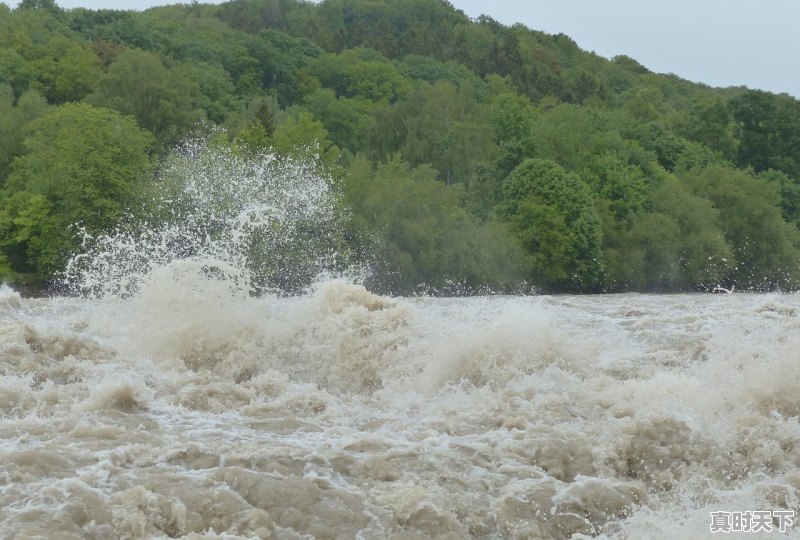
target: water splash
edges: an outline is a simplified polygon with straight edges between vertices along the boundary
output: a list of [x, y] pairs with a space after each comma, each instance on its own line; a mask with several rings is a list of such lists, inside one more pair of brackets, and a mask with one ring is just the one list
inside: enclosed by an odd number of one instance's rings
[[271, 154], [241, 155], [226, 147], [203, 140], [194, 140], [186, 143], [172, 154], [161, 169], [146, 219], [130, 220], [111, 233], [97, 237], [85, 237], [83, 251], [69, 260], [63, 281], [69, 291], [83, 296], [104, 297], [125, 297], [139, 292], [142, 286], [158, 277], [170, 276], [174, 281], [192, 283], [191, 288], [221, 287], [234, 295], [270, 292], [296, 293], [303, 290], [322, 273], [339, 274], [348, 267], [343, 230], [344, 217], [339, 194], [330, 177], [322, 173], [314, 162], [276, 156]]

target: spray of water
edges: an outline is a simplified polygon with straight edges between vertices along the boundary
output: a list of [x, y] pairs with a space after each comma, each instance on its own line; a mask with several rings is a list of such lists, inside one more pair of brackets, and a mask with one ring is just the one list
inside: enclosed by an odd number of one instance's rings
[[84, 237], [84, 250], [69, 261], [63, 282], [69, 291], [79, 295], [97, 297], [125, 297], [140, 292], [142, 285], [169, 274], [178, 281], [193, 275], [195, 287], [212, 284], [228, 289], [228, 293], [247, 294], [271, 292], [294, 293], [304, 290], [321, 274], [342, 274], [348, 267], [343, 230], [345, 219], [338, 192], [330, 177], [321, 172], [313, 162], [279, 157], [271, 154], [241, 155], [224, 146], [204, 140], [193, 140], [178, 148], [167, 160], [161, 170], [152, 201], [146, 211], [147, 219], [130, 220], [111, 233], [97, 237]]

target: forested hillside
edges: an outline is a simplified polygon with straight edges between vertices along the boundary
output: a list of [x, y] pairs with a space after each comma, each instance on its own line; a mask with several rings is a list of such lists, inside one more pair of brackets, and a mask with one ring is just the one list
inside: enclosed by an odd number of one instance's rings
[[557, 292], [707, 290], [717, 285], [764, 290], [797, 288], [800, 276], [800, 102], [792, 97], [742, 88], [714, 89], [669, 75], [653, 74], [630, 57], [603, 58], [583, 50], [569, 37], [502, 25], [487, 16], [472, 20], [443, 0], [325, 0], [319, 4], [294, 0], [234, 0], [216, 7], [195, 3], [156, 8], [141, 12], [60, 8], [51, 0], [23, 0], [15, 10], [0, 4], [0, 276], [13, 282], [44, 283], [58, 276], [70, 254], [79, 249], [79, 229], [97, 234], [142, 211], [165, 156], [189, 134], [206, 133], [241, 153], [265, 151], [313, 156], [340, 186], [351, 218], [345, 241], [372, 263], [371, 288], [401, 294], [416, 291], [513, 291], [522, 284]]

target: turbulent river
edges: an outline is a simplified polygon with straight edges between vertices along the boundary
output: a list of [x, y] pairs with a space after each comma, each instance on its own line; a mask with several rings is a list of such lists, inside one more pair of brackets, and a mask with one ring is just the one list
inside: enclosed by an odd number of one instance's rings
[[[800, 377], [800, 297], [762, 294], [414, 299], [378, 297], [355, 285], [331, 280], [302, 298], [236, 298], [157, 286], [127, 300], [22, 299], [8, 287], [0, 291], [0, 537], [7, 538], [535, 538], [710, 538], [711, 512], [797, 511], [800, 486]], [[783, 537], [775, 521], [772, 532], [740, 533], [745, 538]]]
[[[548, 296], [445, 298], [393, 298], [368, 293], [336, 247], [341, 217], [333, 184], [306, 166], [265, 156], [250, 160], [191, 144], [164, 168], [159, 218], [91, 239], [67, 267], [64, 297], [26, 298], [4, 285], [0, 294], [0, 539], [200, 538], [355, 539], [558, 539], [562, 538], [669, 539], [797, 537], [800, 506], [800, 296], [775, 294]], [[278, 294], [282, 286], [296, 291], [312, 282], [304, 294]]]

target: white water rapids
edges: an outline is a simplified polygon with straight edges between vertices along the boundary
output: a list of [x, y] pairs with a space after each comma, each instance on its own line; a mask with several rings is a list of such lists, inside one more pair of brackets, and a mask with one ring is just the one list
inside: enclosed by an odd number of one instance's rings
[[[797, 374], [800, 345], [800, 300], [797, 296], [729, 295], [550, 297], [493, 297], [458, 299], [390, 299], [372, 295], [359, 286], [337, 281], [322, 284], [310, 295], [286, 299], [204, 296], [157, 285], [127, 300], [23, 299], [7, 287], [0, 294], [0, 463], [0, 538], [583, 538], [709, 538], [710, 511], [797, 510], [800, 485], [800, 379]], [[740, 534], [742, 538], [786, 537], [777, 532]]]
[[[0, 538], [31, 539], [181, 538], [376, 539], [558, 539], [562, 538], [669, 539], [798, 537], [798, 529], [712, 534], [711, 512], [794, 512], [800, 522], [800, 296], [775, 294], [554, 296], [446, 298], [391, 298], [374, 295], [350, 279], [320, 278], [306, 294], [288, 297], [263, 291], [285, 281], [280, 265], [266, 269], [251, 262], [273, 252], [296, 253], [278, 240], [310, 233], [317, 239], [337, 237], [326, 183], [291, 181], [294, 170], [228, 159], [190, 171], [190, 196], [169, 199], [179, 219], [153, 230], [119, 232], [98, 240], [72, 264], [67, 282], [85, 297], [28, 299], [3, 286], [0, 294]], [[328, 270], [337, 254], [316, 248], [290, 261], [302, 278]], [[228, 194], [193, 214], [193, 200], [210, 185]], [[280, 194], [292, 189], [306, 196], [301, 205]], [[254, 276], [262, 278], [258, 296], [251, 295]], [[313, 231], [319, 221], [330, 235]]]

